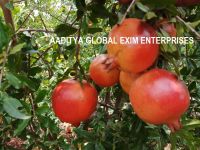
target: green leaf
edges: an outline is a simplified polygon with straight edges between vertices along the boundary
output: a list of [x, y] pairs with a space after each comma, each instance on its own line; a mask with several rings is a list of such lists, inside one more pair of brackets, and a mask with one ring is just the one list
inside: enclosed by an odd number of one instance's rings
[[191, 76], [199, 77], [200, 72], [200, 68], [197, 68], [193, 70], [191, 74], [193, 75]]
[[98, 32], [102, 32], [102, 28], [88, 28], [88, 33], [89, 33], [93, 34]]
[[193, 129], [199, 127], [200, 127], [200, 120], [194, 119], [189, 122], [185, 124], [184, 125], [184, 129]]
[[96, 143], [95, 146], [95, 150], [105, 150], [105, 149], [101, 143]]
[[21, 51], [21, 50], [24, 46], [26, 43], [21, 43], [17, 45], [11, 49], [10, 54], [14, 54], [20, 51]]
[[35, 99], [36, 102], [40, 102], [43, 101], [43, 100], [47, 94], [49, 92], [46, 90], [40, 90], [37, 95]]
[[40, 107], [39, 107], [36, 109], [36, 113], [39, 115], [47, 113], [50, 109], [47, 103], [45, 103]]
[[21, 120], [17, 127], [18, 128], [14, 130], [14, 136], [16, 136], [20, 135], [22, 131], [26, 128], [30, 120], [31, 119], [26, 119], [28, 120]]
[[104, 19], [109, 17], [113, 15], [110, 13], [109, 12], [103, 5], [93, 5], [88, 8], [88, 9], [92, 11], [92, 13], [90, 17], [91, 18], [103, 18]]
[[95, 147], [94, 143], [90, 142], [86, 144], [85, 144], [83, 148], [83, 150], [94, 150], [95, 148]]
[[142, 2], [137, 2], [136, 5], [141, 11], [142, 9], [142, 11], [147, 13], [150, 9], [146, 6], [141, 3]]
[[190, 23], [187, 23], [194, 28], [197, 28], [195, 27], [199, 26], [200, 22], [200, 20]]
[[151, 12], [147, 12], [145, 15], [145, 17], [148, 21], [149, 20], [153, 18], [157, 17], [157, 16], [154, 12], [150, 11]]
[[191, 83], [190, 84], [188, 87], [188, 88], [190, 92], [195, 89], [196, 89], [196, 82], [194, 81]]
[[6, 75], [6, 79], [8, 80], [9, 84], [10, 84], [16, 88], [16, 89], [20, 89], [22, 85], [22, 83], [13, 73], [9, 72], [7, 72]]
[[60, 37], [66, 37], [71, 35], [77, 32], [77, 29], [67, 24], [61, 24], [57, 26], [55, 30], [55, 33]]
[[2, 52], [2, 48], [8, 44], [9, 40], [8, 31], [8, 27], [3, 24], [1, 18], [0, 19], [0, 54]]
[[191, 69], [187, 67], [183, 67], [180, 71], [181, 75], [189, 75], [191, 71]]
[[29, 116], [23, 113], [18, 110], [19, 107], [22, 107], [22, 105], [18, 99], [17, 101], [17, 99], [6, 96], [5, 98], [4, 96], [3, 106], [4, 110], [11, 116], [18, 119], [28, 119], [32, 116]]
[[21, 75], [17, 75], [18, 79], [23, 83], [23, 85], [27, 86], [28, 88], [34, 91], [37, 90], [38, 86], [36, 85], [39, 84], [35, 82], [30, 79], [25, 75], [19, 74]]
[[79, 128], [74, 128], [74, 132], [80, 137], [78, 138], [83, 138], [87, 140], [94, 140], [95, 138], [95, 137], [94, 133], [90, 132], [87, 131]]

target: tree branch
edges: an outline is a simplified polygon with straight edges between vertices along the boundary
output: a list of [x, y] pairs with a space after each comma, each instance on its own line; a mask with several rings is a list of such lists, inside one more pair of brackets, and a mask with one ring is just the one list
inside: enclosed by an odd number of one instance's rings
[[2, 66], [0, 76], [0, 87], [1, 89], [1, 85], [4, 72], [4, 68], [6, 63], [7, 57], [13, 42], [13, 40], [11, 40], [8, 45], [7, 50], [6, 48], [6, 53], [4, 55], [3, 65]]
[[6, 23], [11, 25], [13, 29], [14, 31], [15, 29], [14, 24], [11, 12], [7, 7], [6, 9], [5, 5], [11, 1], [8, 0], [0, 0], [0, 5], [3, 11], [4, 16], [5, 20]]
[[200, 35], [190, 24], [186, 23], [183, 19], [178, 16], [175, 17], [182, 23], [196, 35], [198, 39], [200, 39]]
[[136, 0], [132, 0], [132, 1], [125, 13], [121, 20], [119, 24], [123, 24], [122, 23], [125, 19], [127, 15], [130, 11], [132, 7]]
[[41, 55], [40, 54], [36, 61], [32, 63], [31, 67], [35, 65], [39, 59], [40, 60], [53, 46], [48, 47], [44, 52], [43, 50], [43, 53]]
[[33, 10], [33, 8], [26, 17], [25, 19], [20, 26], [16, 31], [16, 34], [18, 32], [28, 19], [31, 14], [32, 14]]
[[21, 29], [17, 32], [19, 33], [20, 32], [26, 32], [24, 31], [31, 32], [39, 32], [50, 33], [54, 34], [55, 32], [53, 30], [45, 29], [46, 30], [42, 29]]
[[[15, 26], [13, 20], [11, 11], [7, 8], [4, 6], [11, 1], [10, 0], [0, 0], [0, 5], [3, 11], [4, 16], [5, 20], [6, 23], [10, 25], [11, 25], [12, 28], [15, 33]], [[17, 38], [15, 34], [12, 38], [13, 42], [12, 40], [12, 45], [15, 45], [17, 41]]]

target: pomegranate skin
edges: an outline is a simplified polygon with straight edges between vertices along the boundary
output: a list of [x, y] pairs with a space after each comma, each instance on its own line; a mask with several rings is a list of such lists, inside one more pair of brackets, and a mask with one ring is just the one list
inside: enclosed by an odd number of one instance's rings
[[115, 39], [116, 43], [111, 43], [107, 44], [107, 51], [109, 55], [117, 57], [117, 60], [121, 69], [122, 70], [128, 72], [134, 73], [138, 73], [143, 71], [150, 67], [154, 62], [158, 56], [159, 52], [159, 45], [157, 44], [153, 44], [153, 40], [152, 39], [150, 44], [146, 44], [138, 43], [137, 44], [131, 43], [122, 43], [122, 37], [128, 38], [137, 37], [140, 39], [140, 37], [155, 37], [157, 36], [156, 31], [154, 28], [140, 19], [132, 18], [128, 18], [123, 21], [121, 25], [115, 25], [112, 29], [109, 34], [109, 38], [114, 39]]
[[162, 124], [167, 124], [170, 129], [173, 132], [181, 128], [180, 119], [181, 115], [188, 109], [190, 102], [190, 96], [187, 87], [173, 74], [165, 70], [161, 69], [154, 69], [139, 77], [133, 84], [129, 93], [131, 103], [136, 114], [145, 122], [157, 125]]
[[120, 71], [118, 70], [116, 62], [114, 58], [115, 57], [109, 57], [109, 56], [105, 54], [100, 54], [102, 55], [97, 56], [92, 62], [89, 68], [89, 73], [92, 80], [98, 85], [102, 87], [108, 87], [112, 86], [117, 83], [118, 83], [119, 79], [119, 75]]
[[58, 84], [53, 91], [52, 96], [52, 106], [56, 116], [63, 122], [71, 123], [72, 124], [76, 126], [78, 126], [82, 120], [83, 121], [84, 121], [90, 118], [91, 114], [96, 110], [97, 100], [97, 92], [95, 88], [85, 81], [82, 81], [82, 86], [78, 81], [71, 79], [67, 79]]
[[131, 88], [131, 86], [135, 81], [141, 74], [134, 74], [122, 71], [121, 70], [120, 75], [119, 81], [122, 88], [128, 95], [129, 93], [129, 92]]

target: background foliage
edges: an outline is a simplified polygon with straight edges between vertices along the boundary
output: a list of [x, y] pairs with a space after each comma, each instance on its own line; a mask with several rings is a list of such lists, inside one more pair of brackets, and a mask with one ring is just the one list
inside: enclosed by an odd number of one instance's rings
[[[90, 120], [81, 124], [78, 128], [73, 128], [72, 132], [70, 125], [61, 123], [55, 116], [51, 107], [51, 93], [56, 84], [62, 80], [73, 76], [77, 73], [81, 80], [87, 72], [91, 60], [97, 55], [106, 52], [106, 47], [102, 44], [80, 44], [80, 53], [77, 60], [77, 43], [60, 45], [50, 42], [51, 37], [64, 36], [78, 36], [79, 32], [81, 37], [91, 36], [95, 37], [100, 36], [107, 36], [112, 26], [120, 20], [128, 7], [119, 5], [117, 1], [113, 0], [67, 0], [25, 0], [19, 1], [15, 0], [6, 4], [6, 6], [12, 13], [15, 26], [15, 30], [9, 25], [4, 22], [3, 13], [0, 9], [0, 62], [1, 66], [0, 79], [0, 149], [30, 149], [34, 150], [43, 149], [67, 149], [102, 150], [106, 149], [111, 150], [144, 149], [162, 149], [171, 147], [173, 149], [188, 149], [195, 150], [200, 147], [200, 56], [200, 45], [197, 34], [191, 31], [191, 27], [198, 33], [200, 30], [200, 6], [182, 7], [176, 7], [173, 1], [161, 0], [163, 1], [153, 0], [149, 1], [145, 0], [137, 1], [126, 17], [134, 17], [144, 19], [154, 27], [156, 21], [166, 17], [176, 25], [178, 36], [193, 36], [196, 43], [188, 45], [161, 45], [161, 53], [156, 65], [161, 68], [165, 68], [174, 72], [186, 83], [191, 95], [191, 103], [190, 108], [182, 118], [183, 128], [176, 133], [172, 134], [166, 126], [156, 126], [144, 123], [135, 115], [130, 105], [128, 96], [122, 91], [119, 84], [111, 88], [101, 88], [96, 86], [99, 92], [99, 102], [97, 110]], [[158, 34], [165, 36], [168, 34], [159, 29]], [[17, 42], [12, 42], [14, 34], [17, 38]], [[182, 22], [177, 16], [183, 19]]]

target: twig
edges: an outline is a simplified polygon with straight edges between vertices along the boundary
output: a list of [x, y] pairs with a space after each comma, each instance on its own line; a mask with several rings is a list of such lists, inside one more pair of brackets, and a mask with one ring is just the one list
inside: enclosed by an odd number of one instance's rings
[[77, 42], [75, 55], [76, 61], [75, 71], [76, 73], [75, 78], [77, 78], [78, 72], [78, 67], [80, 67], [79, 64], [80, 66], [79, 58], [80, 50], [80, 46], [79, 42], [81, 31], [82, 20], [81, 18], [79, 28], [77, 34]]
[[72, 5], [71, 5], [68, 13], [66, 17], [65, 22], [66, 23], [70, 13], [72, 8]]
[[53, 18], [54, 18], [60, 22], [65, 23], [63, 21], [55, 16], [48, 12], [47, 13]]
[[39, 57], [38, 57], [36, 61], [32, 63], [31, 67], [35, 65], [37, 61], [41, 59], [53, 46], [48, 47]]
[[36, 115], [35, 114], [35, 105], [33, 101], [33, 96], [31, 92], [29, 95], [29, 101], [31, 105], [32, 109], [32, 111], [33, 119]]
[[25, 19], [16, 31], [16, 34], [18, 32], [28, 19], [31, 14], [32, 14], [33, 10], [33, 8], [26, 17]]
[[127, 15], [130, 11], [132, 7], [136, 0], [132, 0], [132, 1], [125, 13], [120, 22], [119, 25], [122, 24], [122, 23], [126, 17]]
[[[3, 11], [4, 19], [5, 17], [5, 22], [10, 25], [11, 25], [12, 28], [15, 33], [15, 27], [12, 14], [11, 10], [8, 9], [8, 7], [7, 9], [5, 5], [11, 1], [9, 0], [0, 0], [0, 5]], [[12, 40], [13, 40], [12, 45], [13, 46], [17, 43], [17, 39], [16, 35], [13, 35]]]
[[184, 21], [181, 17], [177, 16], [175, 17], [181, 22], [189, 29], [196, 35], [199, 40], [200, 38], [200, 34], [189, 24]]
[[[45, 63], [48, 69], [49, 80], [53, 75], [53, 72], [50, 66], [48, 61], [44, 59], [43, 55], [41, 58], [41, 59], [44, 63], [44, 65]], [[40, 55], [39, 54], [39, 56], [40, 56]]]
[[118, 111], [118, 108], [120, 105], [122, 98], [122, 89], [121, 91], [120, 89], [119, 94], [116, 99], [115, 106], [115, 110], [114, 114], [116, 111], [117, 109]]
[[2, 80], [4, 72], [4, 68], [6, 63], [7, 57], [8, 54], [13, 42], [13, 40], [11, 40], [8, 45], [8, 46], [6, 50], [6, 52], [4, 56], [3, 64], [1, 69], [0, 78], [0, 88], [1, 86]]
[[75, 22], [79, 20], [78, 16], [71, 24], [70, 26], [72, 27], [75, 23]]
[[45, 23], [41, 15], [42, 14], [39, 14], [40, 18], [45, 29], [47, 32], [47, 28]]
[[17, 32], [19, 33], [20, 32], [26, 32], [24, 31], [31, 32], [38, 32], [51, 33], [56, 33], [52, 30], [45, 29], [47, 30], [41, 29], [21, 29]]

